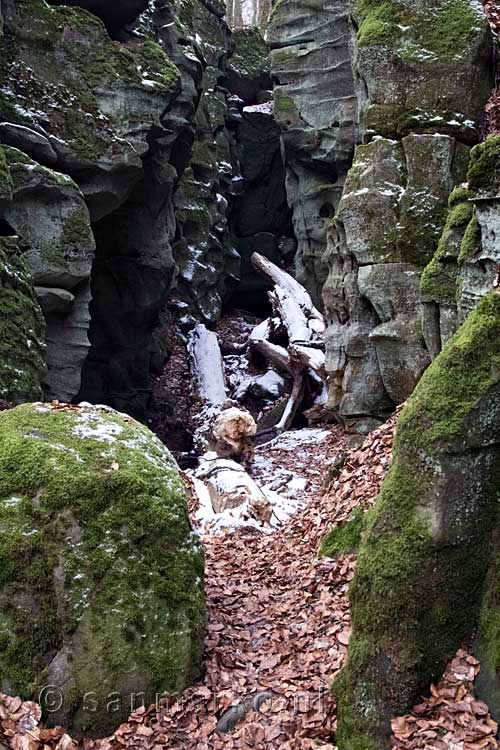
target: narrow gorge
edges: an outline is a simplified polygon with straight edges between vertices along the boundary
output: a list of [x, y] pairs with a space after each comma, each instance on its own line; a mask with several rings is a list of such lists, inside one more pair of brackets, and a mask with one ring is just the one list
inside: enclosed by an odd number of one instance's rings
[[500, 478], [500, 98], [498, 91], [500, 3], [487, 0], [229, 0], [0, 0], [0, 750], [236, 749], [317, 750], [499, 750], [500, 740], [500, 598], [497, 579]]

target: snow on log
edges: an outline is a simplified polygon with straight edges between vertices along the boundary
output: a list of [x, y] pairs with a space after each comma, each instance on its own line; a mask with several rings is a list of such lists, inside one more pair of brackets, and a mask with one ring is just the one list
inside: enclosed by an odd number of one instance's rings
[[325, 353], [319, 349], [298, 345], [293, 345], [290, 349], [291, 362], [301, 364], [304, 368], [308, 368], [318, 375], [319, 375], [322, 380], [326, 380], [327, 375], [325, 367]]
[[260, 340], [252, 341], [251, 346], [252, 350], [259, 353], [274, 366], [278, 369], [292, 374], [292, 368], [290, 355], [286, 348], [272, 343], [268, 341]]
[[211, 458], [209, 453], [202, 462], [195, 474], [196, 478], [202, 481], [209, 493], [213, 510], [218, 513], [245, 505], [249, 508], [260, 509], [261, 513], [271, 513], [270, 503], [265, 494], [239, 463], [229, 459]]
[[314, 326], [319, 334], [324, 332], [324, 322], [323, 317], [319, 310], [315, 307], [309, 294], [304, 287], [285, 271], [277, 266], [268, 259], [258, 253], [253, 253], [251, 259], [252, 264], [261, 274], [265, 276], [293, 299], [295, 300], [308, 319], [315, 320]]
[[278, 314], [286, 329], [290, 343], [299, 342], [307, 342], [313, 337], [313, 331], [309, 328], [307, 319], [303, 311], [297, 302], [284, 290], [280, 287], [276, 287], [275, 290], [269, 293], [269, 297], [274, 310]]
[[203, 404], [221, 408], [227, 397], [226, 391], [223, 360], [216, 333], [208, 330], [205, 325], [199, 324], [188, 334], [188, 349], [191, 372], [195, 393]]

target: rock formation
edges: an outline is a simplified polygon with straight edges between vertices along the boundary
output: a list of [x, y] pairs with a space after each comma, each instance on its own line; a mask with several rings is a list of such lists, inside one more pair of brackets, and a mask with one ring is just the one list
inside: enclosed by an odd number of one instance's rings
[[[339, 207], [330, 228], [327, 254], [330, 271], [323, 293], [328, 323], [327, 342], [327, 368], [331, 377], [330, 406], [361, 431], [369, 429], [393, 407], [407, 398], [437, 349], [435, 323], [428, 314], [421, 329], [420, 274], [437, 249], [446, 218], [448, 197], [453, 187], [466, 179], [469, 146], [478, 140], [478, 122], [490, 88], [489, 67], [492, 38], [482, 8], [472, 0], [413, 3], [392, 0], [382, 4], [353, 2], [352, 57], [360, 120], [359, 130], [363, 145], [358, 146]], [[443, 338], [454, 322], [443, 320]]]
[[23, 405], [0, 415], [0, 429], [0, 683], [2, 692], [34, 698], [48, 683], [61, 693], [61, 705], [45, 717], [52, 725], [62, 723], [76, 735], [102, 735], [111, 731], [134, 710], [133, 695], [143, 694], [146, 705], [155, 701], [157, 693], [180, 691], [199, 675], [204, 622], [203, 603], [203, 561], [200, 542], [191, 528], [187, 514], [185, 490], [175, 464], [167, 449], [145, 427], [115, 412], [99, 408], [34, 405]]
[[349, 0], [339, 0], [326, 4], [309, 4], [300, 0], [284, 0], [275, 4], [270, 17], [266, 38], [272, 49], [271, 60], [272, 73], [277, 83], [274, 93], [275, 117], [282, 130], [283, 151], [287, 174], [286, 183], [288, 201], [293, 213], [293, 223], [298, 244], [297, 259], [297, 276], [310, 292], [316, 305], [321, 306], [321, 291], [327, 275], [327, 268], [324, 258], [327, 226], [338, 206], [346, 174], [351, 164], [355, 138], [357, 104], [349, 48]]
[[400, 418], [392, 467], [370, 518], [366, 535], [359, 552], [357, 571], [350, 593], [353, 628], [348, 663], [334, 689], [339, 702], [339, 726], [337, 739], [340, 750], [385, 750], [389, 743], [391, 718], [407, 711], [442, 673], [446, 662], [463, 642], [470, 641], [479, 623], [478, 643], [484, 672], [479, 685], [480, 696], [497, 707], [500, 666], [498, 659], [497, 505], [500, 482], [500, 293], [493, 292], [483, 299], [424, 375]]
[[99, 17], [105, 24], [110, 31], [117, 31], [127, 24], [131, 24], [148, 6], [148, 0], [122, 0], [118, 3], [114, 0], [63, 0], [50, 0], [49, 4], [54, 5], [77, 6], [85, 9]]

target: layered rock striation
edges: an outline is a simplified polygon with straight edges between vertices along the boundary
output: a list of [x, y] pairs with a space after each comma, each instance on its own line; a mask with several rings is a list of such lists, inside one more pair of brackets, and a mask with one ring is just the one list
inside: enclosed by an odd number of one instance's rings
[[312, 295], [316, 305], [322, 306], [321, 294], [328, 270], [324, 257], [328, 224], [338, 207], [347, 172], [351, 164], [356, 136], [357, 108], [350, 52], [350, 25], [349, 4], [347, 0], [337, 0], [327, 3], [305, 3], [300, 0], [284, 0], [275, 4], [270, 16], [266, 37], [271, 47], [271, 70], [276, 83], [274, 93], [275, 117], [282, 131], [283, 156], [286, 166], [286, 189], [298, 245], [297, 256], [297, 276]]

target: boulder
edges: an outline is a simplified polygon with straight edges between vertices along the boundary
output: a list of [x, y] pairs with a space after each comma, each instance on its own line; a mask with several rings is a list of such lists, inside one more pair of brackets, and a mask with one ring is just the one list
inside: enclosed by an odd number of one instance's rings
[[423, 376], [399, 419], [392, 466], [370, 517], [359, 552], [356, 574], [349, 593], [353, 626], [347, 665], [334, 686], [339, 712], [337, 740], [340, 749], [386, 750], [390, 743], [390, 718], [406, 713], [441, 675], [447, 661], [463, 643], [469, 642], [479, 626], [481, 668], [487, 673], [479, 693], [488, 703], [500, 688], [498, 569], [498, 507], [500, 476], [500, 293], [493, 292], [482, 300]]
[[200, 542], [188, 520], [185, 489], [172, 455], [149, 430], [132, 419], [104, 407], [28, 404], [0, 414], [0, 690], [36, 700], [44, 686], [50, 684], [59, 698], [45, 718], [50, 725], [63, 724], [73, 736], [110, 734], [141, 702], [151, 703], [164, 692], [180, 692], [200, 674], [204, 622], [203, 605], [203, 559]]

